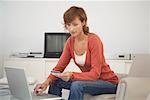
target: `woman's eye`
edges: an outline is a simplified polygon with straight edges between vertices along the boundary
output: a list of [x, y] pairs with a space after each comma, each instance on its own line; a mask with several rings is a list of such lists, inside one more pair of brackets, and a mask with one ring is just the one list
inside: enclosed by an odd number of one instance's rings
[[77, 26], [79, 24], [74, 24], [72, 25]]
[[70, 26], [72, 24], [67, 24], [67, 26]]
[[66, 24], [66, 27], [75, 26], [79, 25], [77, 24]]

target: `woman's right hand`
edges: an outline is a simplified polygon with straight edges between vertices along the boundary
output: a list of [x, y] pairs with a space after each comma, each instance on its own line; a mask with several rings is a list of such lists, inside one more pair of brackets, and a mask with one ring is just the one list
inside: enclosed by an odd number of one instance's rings
[[52, 83], [50, 79], [47, 79], [44, 83], [41, 84], [37, 84], [34, 89], [34, 93], [36, 94], [40, 94], [47, 89], [48, 86]]

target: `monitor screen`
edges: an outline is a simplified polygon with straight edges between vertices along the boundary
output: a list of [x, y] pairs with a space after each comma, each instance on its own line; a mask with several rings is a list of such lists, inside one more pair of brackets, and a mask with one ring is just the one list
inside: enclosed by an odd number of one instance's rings
[[64, 45], [66, 41], [70, 35], [69, 33], [45, 33], [45, 45], [44, 50], [45, 48], [44, 52], [45, 50], [44, 55], [44, 57], [49, 58], [49, 57], [52, 58], [59, 58], [63, 50], [64, 46]]

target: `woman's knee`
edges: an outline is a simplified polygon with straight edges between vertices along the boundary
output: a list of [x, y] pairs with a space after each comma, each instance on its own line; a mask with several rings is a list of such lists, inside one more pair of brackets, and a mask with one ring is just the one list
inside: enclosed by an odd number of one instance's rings
[[82, 82], [80, 81], [75, 81], [73, 82], [72, 83], [70, 89], [71, 90], [82, 90], [83, 86], [82, 88]]

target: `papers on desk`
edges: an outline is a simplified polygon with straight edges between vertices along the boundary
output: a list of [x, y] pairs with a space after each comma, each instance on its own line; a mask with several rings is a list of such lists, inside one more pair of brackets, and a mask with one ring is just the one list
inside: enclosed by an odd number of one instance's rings
[[2, 78], [0, 80], [0, 85], [8, 85], [8, 82], [6, 77]]
[[0, 96], [7, 95], [11, 94], [10, 93], [10, 92], [7, 79], [6, 78], [2, 78], [1, 80], [0, 78]]
[[5, 95], [9, 95], [10, 93], [9, 86], [7, 85], [2, 84], [2, 86], [0, 83], [0, 96]]
[[9, 86], [8, 85], [0, 84], [0, 90], [3, 89], [9, 89]]
[[11, 94], [10, 93], [10, 90], [8, 89], [0, 89], [0, 96], [7, 95]]

